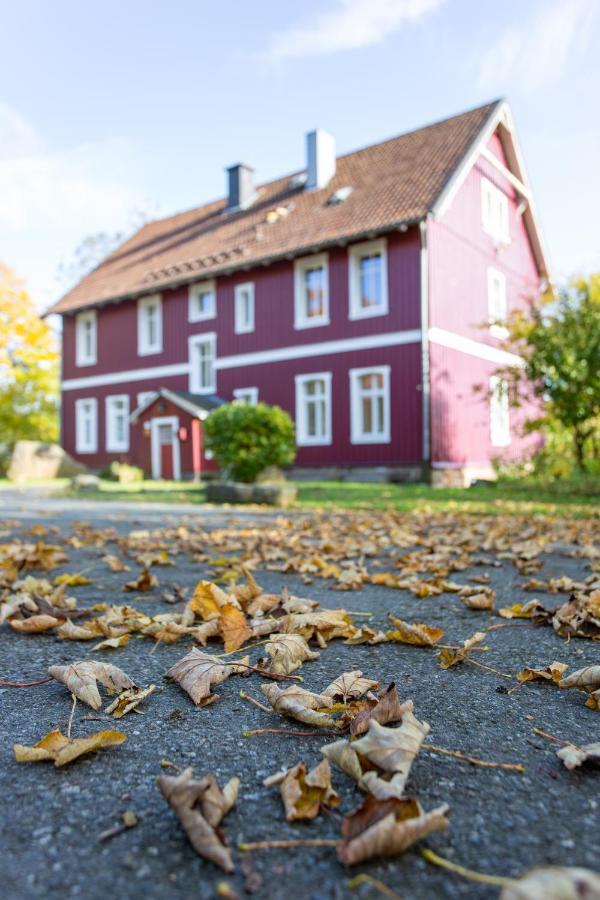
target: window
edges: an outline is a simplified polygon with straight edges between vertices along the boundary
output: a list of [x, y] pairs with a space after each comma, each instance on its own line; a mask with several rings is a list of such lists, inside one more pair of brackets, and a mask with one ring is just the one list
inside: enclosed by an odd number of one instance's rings
[[387, 265], [386, 243], [383, 239], [353, 246], [349, 251], [349, 294], [350, 300], [349, 317], [351, 320], [387, 314], [388, 310]]
[[351, 369], [349, 373], [350, 379], [351, 405], [351, 443], [390, 443], [390, 397], [389, 384], [390, 366], [384, 366], [373, 368]]
[[210, 394], [216, 392], [215, 358], [216, 354], [216, 334], [210, 334], [196, 335], [189, 338], [190, 381], [189, 388], [192, 393]]
[[149, 355], [162, 352], [162, 306], [160, 294], [138, 300], [138, 356]]
[[236, 334], [248, 333], [254, 331], [255, 324], [254, 295], [254, 283], [237, 284], [234, 290], [234, 329]]
[[302, 446], [319, 445], [331, 445], [331, 372], [295, 376], [296, 392], [296, 419], [297, 443]]
[[110, 452], [123, 452], [129, 449], [129, 395], [115, 395], [106, 397], [105, 405], [106, 421], [106, 450]]
[[488, 285], [488, 318], [490, 326], [490, 333], [499, 338], [503, 338], [508, 335], [508, 331], [505, 325], [507, 318], [507, 310], [506, 279], [504, 274], [495, 269], [490, 267], [487, 271]]
[[258, 401], [258, 396], [259, 394], [258, 387], [250, 387], [246, 388], [241, 388], [233, 390], [233, 399], [250, 404], [256, 404]]
[[204, 321], [216, 317], [216, 287], [214, 279], [196, 284], [190, 286], [188, 297], [188, 320], [192, 322]]
[[76, 318], [76, 366], [94, 365], [97, 361], [97, 314], [95, 310], [80, 313]]
[[482, 220], [484, 230], [498, 242], [506, 243], [510, 242], [508, 215], [508, 200], [507, 195], [486, 178], [482, 178]]
[[511, 442], [508, 386], [506, 381], [498, 376], [490, 376], [490, 437], [492, 445], [498, 447], [508, 446]]
[[138, 408], [148, 403], [152, 400], [157, 396], [157, 391], [146, 391], [142, 392], [138, 392], [136, 400]]
[[295, 328], [300, 329], [314, 327], [329, 324], [328, 267], [326, 254], [321, 254], [314, 256], [308, 257], [295, 261]]
[[97, 400], [94, 398], [76, 399], [75, 406], [76, 452], [80, 454], [97, 452]]

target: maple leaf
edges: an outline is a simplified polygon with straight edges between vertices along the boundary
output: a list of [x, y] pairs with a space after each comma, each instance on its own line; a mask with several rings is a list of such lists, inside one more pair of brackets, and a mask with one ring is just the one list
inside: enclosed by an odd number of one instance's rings
[[231, 675], [244, 670], [242, 667], [238, 668], [231, 664], [225, 665], [219, 662], [217, 658], [193, 647], [190, 652], [166, 672], [166, 677], [176, 680], [179, 684], [188, 694], [196, 705], [205, 706], [219, 699], [219, 695], [211, 693], [211, 687], [225, 681]]
[[500, 616], [507, 619], [518, 618], [531, 619], [538, 613], [545, 613], [545, 608], [537, 599], [533, 599], [524, 604], [516, 603], [509, 607], [503, 607], [498, 610]]
[[300, 819], [314, 819], [323, 807], [337, 807], [340, 801], [331, 784], [331, 769], [328, 761], [324, 759], [308, 773], [305, 764], [301, 762], [292, 768], [269, 777], [262, 782], [266, 786], [280, 785], [281, 795], [288, 822]]
[[350, 700], [357, 699], [361, 697], [369, 691], [378, 688], [380, 683], [377, 681], [363, 677], [362, 671], [356, 669], [355, 671], [344, 673], [337, 678], [322, 692], [322, 696], [330, 699], [332, 703], [340, 702], [345, 703]]
[[120, 718], [129, 712], [138, 707], [140, 703], [156, 690], [156, 686], [152, 683], [148, 688], [142, 689], [135, 686], [124, 691], [104, 710], [108, 714], [112, 714], [114, 718]]
[[368, 626], [362, 626], [361, 628], [357, 629], [353, 635], [345, 640], [344, 643], [350, 645], [356, 645], [365, 644], [374, 645], [390, 641], [388, 634], [381, 631], [376, 631]]
[[90, 659], [76, 662], [62, 666], [51, 666], [48, 670], [49, 675], [66, 686], [68, 690], [80, 700], [96, 710], [100, 709], [102, 702], [97, 685], [98, 681], [105, 687], [108, 693], [120, 693], [126, 689], [135, 687], [134, 682], [119, 668], [110, 664]]
[[469, 658], [469, 655], [474, 646], [482, 642], [486, 637], [485, 632], [477, 632], [462, 643], [464, 645], [458, 649], [442, 649], [437, 655], [440, 666], [444, 669], [450, 668], [452, 666], [463, 662]]
[[103, 634], [102, 629], [95, 618], [80, 625], [78, 625], [67, 619], [57, 630], [57, 634], [61, 639], [76, 640], [92, 640]]
[[193, 595], [189, 603], [190, 608], [205, 621], [219, 617], [221, 607], [230, 604], [233, 600], [218, 585], [201, 579], [197, 584], [194, 590]]
[[368, 795], [359, 808], [344, 818], [342, 825], [343, 840], [338, 849], [338, 859], [345, 865], [354, 865], [374, 857], [396, 855], [403, 852], [419, 840], [433, 832], [446, 829], [449, 823], [445, 817], [449, 809], [448, 805], [444, 804], [425, 814], [416, 798], [391, 798], [382, 801]]
[[92, 648], [92, 650], [109, 649], [114, 649], [126, 646], [131, 637], [131, 634], [127, 633], [118, 637], [110, 638], [104, 640], [96, 644]]
[[526, 667], [516, 675], [518, 682], [523, 683], [538, 680], [546, 680], [551, 681], [558, 685], [564, 673], [568, 667], [566, 664], [555, 661], [545, 668], [534, 668]]
[[176, 814], [192, 846], [199, 855], [217, 865], [226, 872], [232, 872], [234, 867], [231, 851], [226, 845], [223, 834], [218, 827], [222, 819], [236, 802], [239, 786], [239, 778], [232, 778], [221, 790], [212, 774], [199, 779], [194, 779], [192, 769], [188, 768], [176, 776], [161, 775], [157, 779], [157, 783], [164, 797]]
[[334, 729], [340, 727], [341, 723], [331, 715], [318, 709], [329, 709], [332, 704], [330, 698], [312, 693], [298, 686], [294, 685], [282, 690], [275, 683], [261, 686], [262, 691], [274, 710], [288, 717], [315, 727]]
[[83, 755], [101, 749], [121, 744], [126, 740], [126, 736], [122, 732], [114, 730], [106, 730], [96, 733], [84, 738], [70, 739], [64, 735], [57, 729], [48, 734], [32, 747], [28, 747], [18, 744], [14, 745], [15, 758], [17, 762], [30, 762], [51, 760], [58, 767], [66, 764]]
[[345, 609], [332, 609], [306, 613], [292, 613], [281, 618], [278, 622], [280, 632], [301, 634], [308, 641], [314, 636], [322, 648], [326, 647], [327, 642], [338, 637], [344, 638], [351, 637], [355, 631], [351, 618]]
[[578, 900], [583, 897], [589, 900], [595, 900], [600, 897], [600, 875], [590, 870], [576, 867], [567, 867], [549, 866], [547, 867], [536, 867], [521, 875], [514, 883], [503, 888], [498, 900]]
[[305, 661], [318, 659], [321, 654], [317, 651], [311, 651], [303, 636], [295, 634], [271, 634], [264, 651], [272, 658], [268, 664], [260, 660], [258, 664], [266, 671], [276, 674], [289, 674], [299, 668]]
[[350, 734], [356, 736], [366, 732], [372, 719], [384, 725], [394, 722], [400, 721], [406, 712], [413, 712], [414, 708], [412, 700], [400, 701], [395, 684], [391, 682], [378, 696], [368, 696], [352, 705], [349, 711], [344, 715], [344, 719], [350, 723]]
[[556, 633], [563, 637], [575, 637], [600, 639], [600, 620], [589, 608], [586, 597], [582, 594], [574, 594], [568, 602], [555, 611], [552, 621], [553, 627]]
[[461, 599], [467, 608], [475, 610], [492, 610], [494, 607], [494, 592], [482, 592], [480, 591], [475, 593], [466, 595], [462, 594]]
[[408, 623], [388, 613], [390, 620], [395, 627], [394, 630], [386, 632], [387, 639], [391, 641], [396, 641], [417, 646], [425, 646], [432, 647], [442, 637], [444, 633], [441, 629], [418, 623]]
[[583, 667], [575, 672], [558, 682], [561, 688], [566, 688], [575, 687], [585, 691], [591, 693], [600, 688], [600, 665]]
[[247, 640], [253, 636], [253, 631], [249, 626], [246, 617], [242, 611], [231, 603], [227, 603], [220, 608], [219, 617], [219, 628], [224, 640], [225, 653], [236, 652]]
[[150, 573], [148, 569], [144, 567], [136, 579], [125, 583], [123, 587], [124, 591], [132, 592], [134, 591], [145, 592], [149, 591], [158, 586], [158, 579], [154, 575]]
[[587, 762], [600, 766], [600, 743], [596, 743], [588, 744], [580, 747], [572, 744], [569, 744], [556, 751], [557, 755], [561, 760], [567, 769], [571, 770]]
[[51, 615], [40, 614], [21, 619], [12, 618], [8, 622], [9, 626], [14, 630], [26, 634], [38, 634], [52, 629], [60, 625], [65, 619], [59, 619]]

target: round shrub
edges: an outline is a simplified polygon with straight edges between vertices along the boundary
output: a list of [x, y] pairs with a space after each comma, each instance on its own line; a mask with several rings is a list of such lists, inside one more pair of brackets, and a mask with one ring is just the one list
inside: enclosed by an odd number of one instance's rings
[[254, 482], [259, 474], [267, 467], [288, 465], [292, 463], [296, 454], [294, 426], [288, 414], [280, 408], [262, 403], [252, 404], [236, 401], [223, 405], [213, 410], [204, 422], [206, 446], [214, 455], [224, 476], [235, 481]]

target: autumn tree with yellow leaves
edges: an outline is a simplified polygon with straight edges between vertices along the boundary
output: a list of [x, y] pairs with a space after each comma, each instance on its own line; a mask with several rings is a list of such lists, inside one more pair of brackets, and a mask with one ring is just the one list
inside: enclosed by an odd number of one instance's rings
[[56, 441], [58, 437], [59, 357], [57, 343], [48, 325], [38, 314], [23, 282], [4, 264], [0, 263], [0, 443], [7, 446], [20, 439], [38, 440], [47, 442]]

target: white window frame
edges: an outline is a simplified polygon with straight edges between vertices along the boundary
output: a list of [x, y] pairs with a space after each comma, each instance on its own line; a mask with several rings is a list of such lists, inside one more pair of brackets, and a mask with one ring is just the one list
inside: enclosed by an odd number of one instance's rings
[[[210, 320], [216, 318], [216, 281], [213, 279], [195, 283], [190, 285], [188, 293], [188, 321], [192, 323]], [[203, 294], [211, 294], [212, 300], [209, 309], [205, 311], [199, 311], [197, 302], [198, 297]]]
[[[75, 441], [77, 454], [92, 454], [97, 452], [98, 448], [98, 406], [96, 397], [90, 397], [86, 398], [80, 398], [75, 401]], [[90, 403], [91, 416], [90, 441], [85, 443], [84, 438], [83, 415], [83, 408]]]
[[[328, 256], [325, 252], [295, 260], [294, 267], [294, 328], [298, 330], [322, 326], [330, 324], [329, 307], [329, 283]], [[308, 317], [307, 312], [305, 278], [307, 270], [322, 268], [324, 283], [323, 312], [320, 316]]]
[[506, 244], [510, 243], [509, 211], [508, 196], [486, 177], [482, 177], [481, 184], [482, 222], [483, 228], [496, 242]]
[[[105, 448], [107, 452], [127, 452], [129, 449], [129, 424], [130, 402], [128, 394], [119, 394], [105, 397]], [[114, 415], [114, 407], [116, 403], [125, 403], [124, 410], [125, 428], [123, 441], [119, 441], [116, 434]]]
[[[354, 320], [379, 316], [387, 315], [389, 310], [388, 286], [387, 243], [386, 238], [382, 238], [350, 246], [348, 253], [349, 273], [349, 319]], [[366, 308], [361, 306], [360, 265], [360, 259], [373, 254], [381, 253], [382, 263], [381, 281], [382, 289], [382, 302], [378, 307]]]
[[[350, 384], [351, 444], [380, 444], [391, 443], [391, 413], [390, 390], [390, 365], [382, 366], [372, 366], [350, 369], [349, 374]], [[359, 388], [359, 379], [363, 376], [368, 374], [383, 375], [383, 392], [384, 402], [383, 406], [384, 426], [383, 433], [376, 435], [364, 432], [362, 428], [362, 420], [361, 401], [362, 393]]]
[[[255, 329], [255, 286], [253, 282], [246, 282], [235, 286], [234, 291], [234, 330], [236, 334], [252, 333]], [[249, 317], [247, 322], [244, 318], [244, 293], [247, 293], [248, 299], [248, 309]]]
[[[189, 370], [189, 389], [192, 394], [216, 394], [216, 332], [194, 335], [188, 338]], [[212, 355], [212, 383], [208, 386], [201, 386], [199, 382], [200, 371], [198, 363], [198, 359], [197, 346], [204, 343], [210, 343]]]
[[258, 387], [247, 387], [245, 388], [238, 388], [233, 390], [233, 396], [235, 400], [253, 405], [258, 404], [259, 391]]
[[[97, 314], [96, 310], [90, 310], [79, 313], [76, 317], [75, 340], [76, 338], [76, 366], [80, 367], [94, 365], [97, 363]], [[88, 323], [91, 325], [91, 340], [92, 348], [89, 354], [86, 353], [85, 338], [85, 330]]]
[[[162, 353], [163, 347], [162, 306], [162, 298], [160, 294], [156, 294], [138, 299], [137, 314], [138, 356], [144, 356]], [[146, 322], [147, 309], [152, 306], [156, 306], [157, 311], [156, 322], [156, 341], [151, 345], [148, 341]]]
[[[490, 334], [501, 339], [508, 337], [508, 330], [505, 324], [500, 324], [506, 322], [508, 313], [507, 300], [506, 275], [493, 267], [488, 267], [487, 272], [488, 316]], [[495, 285], [499, 285], [500, 295], [500, 302], [499, 306], [502, 306], [502, 310], [496, 308], [496, 294]]]
[[136, 398], [137, 408], [142, 406], [154, 399], [158, 396], [158, 391], [154, 390], [149, 390], [147, 391], [138, 392]]
[[[332, 372], [314, 372], [295, 376], [296, 420], [296, 441], [298, 446], [329, 446], [332, 442], [332, 393], [331, 389], [332, 377]], [[325, 433], [321, 435], [308, 435], [307, 430], [308, 419], [306, 406], [309, 400], [314, 399], [323, 399], [325, 403]], [[306, 384], [317, 379], [324, 380], [324, 393], [321, 398], [317, 395], [308, 396], [304, 393]]]
[[508, 385], [506, 380], [497, 375], [491, 375], [489, 381], [490, 430], [490, 440], [493, 447], [505, 447], [511, 445], [510, 409]]

